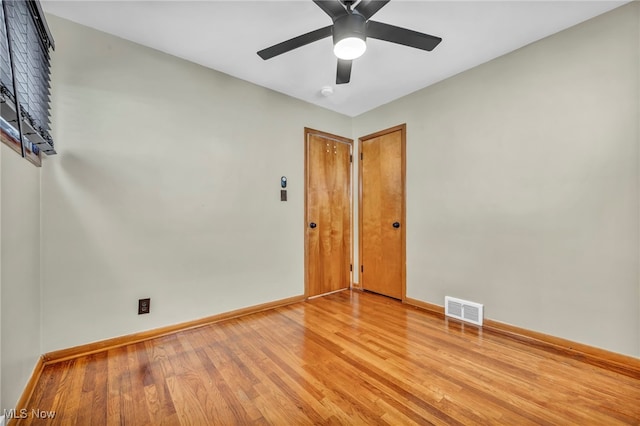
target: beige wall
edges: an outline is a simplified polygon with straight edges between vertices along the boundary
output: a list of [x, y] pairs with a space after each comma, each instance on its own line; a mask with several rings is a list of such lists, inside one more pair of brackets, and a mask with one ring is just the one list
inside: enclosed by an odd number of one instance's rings
[[[639, 157], [639, 165], [640, 163], [640, 64], [637, 68], [638, 75], [637, 76], [637, 101], [639, 111], [638, 116], [636, 133], [639, 147], [638, 151]], [[638, 49], [640, 52], [640, 4], [636, 3], [637, 28], [636, 32], [638, 41]], [[640, 324], [640, 291], [638, 291], [638, 308], [637, 310], [638, 324]], [[640, 357], [640, 348], [638, 348], [636, 356]], [[628, 12], [632, 14], [634, 12], [630, 11]], [[640, 341], [640, 336], [638, 338]], [[640, 331], [637, 333], [640, 334]], [[640, 265], [640, 258], [639, 263]]]
[[638, 3], [634, 3], [538, 42], [370, 112], [354, 119], [354, 136], [359, 136], [401, 123], [407, 122], [407, 297], [442, 305], [448, 295], [485, 303], [485, 317], [634, 356], [640, 356], [639, 211], [639, 70], [640, 56]]
[[1, 350], [0, 354], [1, 370], [0, 385], [2, 398], [0, 402], [0, 410], [14, 408], [32, 372], [41, 352], [40, 265], [40, 170], [25, 160], [4, 144], [0, 144], [0, 179], [1, 225], [0, 321]]
[[[445, 294], [485, 303], [486, 317], [635, 356], [640, 356], [639, 147], [639, 6], [636, 2], [363, 115], [353, 120], [207, 69], [52, 16], [47, 19], [58, 41], [53, 64], [53, 132], [60, 155], [46, 160], [42, 173], [42, 281], [43, 352], [167, 325], [303, 293], [303, 126], [356, 137], [404, 122], [408, 124], [407, 193], [407, 296], [441, 305]], [[135, 304], [140, 297], [152, 297], [152, 314], [137, 317]], [[289, 203], [278, 202], [280, 175], [290, 178]]]
[[[303, 294], [303, 128], [307, 126], [346, 136], [352, 134], [349, 118], [150, 49], [52, 16], [47, 19], [57, 42], [53, 62], [53, 134], [59, 154], [47, 160], [43, 168], [42, 225], [43, 351], [48, 351], [200, 318], [223, 312]], [[137, 316], [137, 299], [151, 296], [151, 315]], [[288, 176], [289, 202], [280, 202], [280, 176]]]

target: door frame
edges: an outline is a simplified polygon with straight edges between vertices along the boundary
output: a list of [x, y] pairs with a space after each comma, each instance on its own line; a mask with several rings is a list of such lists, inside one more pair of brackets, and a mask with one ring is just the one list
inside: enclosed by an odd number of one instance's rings
[[353, 196], [353, 166], [353, 156], [354, 140], [333, 134], [306, 127], [304, 129], [304, 225], [304, 297], [306, 300], [309, 296], [309, 279], [308, 275], [309, 267], [308, 231], [307, 229], [309, 221], [308, 214], [309, 163], [308, 154], [308, 138], [311, 134], [319, 136], [342, 143], [347, 143], [350, 147], [351, 157], [349, 175], [349, 192], [350, 242], [349, 240], [350, 255], [349, 262], [351, 266], [351, 270], [349, 276], [348, 288], [352, 288], [353, 284], [354, 245], [354, 228], [353, 209], [354, 205]]
[[[401, 300], [404, 304], [406, 300], [406, 123], [405, 123], [358, 138], [358, 157], [361, 162], [362, 158], [362, 145], [364, 141], [386, 135], [397, 131], [401, 131], [401, 180], [402, 190], [401, 213], [401, 220], [402, 226], [400, 227], [401, 235]], [[362, 268], [363, 257], [362, 253], [363, 241], [363, 237], [362, 230], [363, 226], [362, 203], [363, 188], [362, 185], [362, 164], [360, 161], [358, 169], [358, 253], [359, 257], [358, 262], [358, 284], [361, 289], [364, 289], [362, 281], [363, 277]]]

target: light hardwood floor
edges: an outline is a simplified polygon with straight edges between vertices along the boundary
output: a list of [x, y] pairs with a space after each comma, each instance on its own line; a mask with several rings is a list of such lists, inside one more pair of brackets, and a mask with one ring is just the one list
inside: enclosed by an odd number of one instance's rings
[[27, 408], [56, 412], [54, 420], [39, 420], [31, 415], [18, 424], [136, 425], [328, 424], [555, 425], [597, 425], [640, 424], [640, 379], [584, 363], [571, 357], [537, 348], [472, 326], [461, 324], [381, 296], [355, 291], [343, 292], [68, 361], [46, 366]]

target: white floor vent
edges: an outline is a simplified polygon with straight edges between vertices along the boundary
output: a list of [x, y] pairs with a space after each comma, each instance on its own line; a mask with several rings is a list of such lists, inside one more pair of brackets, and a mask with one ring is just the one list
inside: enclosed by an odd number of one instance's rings
[[445, 296], [445, 315], [478, 325], [482, 326], [483, 322], [483, 305], [478, 303], [468, 301], [447, 296]]

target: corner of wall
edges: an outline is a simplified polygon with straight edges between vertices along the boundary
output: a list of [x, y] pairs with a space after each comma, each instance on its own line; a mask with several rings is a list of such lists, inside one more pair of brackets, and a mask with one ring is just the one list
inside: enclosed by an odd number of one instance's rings
[[[2, 249], [0, 243], [0, 366], [2, 365], [2, 314], [1, 310], [2, 302], [2, 264], [1, 260], [2, 256]], [[0, 172], [0, 242], [2, 237], [2, 219], [2, 196], [1, 192], [2, 182], [2, 177]], [[0, 410], [3, 409], [2, 398], [2, 369], [0, 368]], [[0, 165], [2, 160], [2, 151], [0, 148]]]
[[[636, 101], [636, 116], [640, 117], [640, 2], [635, 0], [634, 4], [636, 13], [637, 21], [636, 29], [638, 42], [637, 48], [638, 56], [636, 63], [638, 64], [637, 70], [638, 76], [636, 83], [637, 83], [637, 89], [638, 95]], [[637, 328], [639, 336], [638, 337], [638, 344], [637, 353], [640, 354], [640, 260], [639, 258], [638, 269], [638, 303], [637, 316], [638, 314], [637, 322], [638, 320]], [[639, 156], [637, 169], [639, 186], [640, 189], [640, 120], [637, 121], [636, 145], [638, 149]], [[640, 246], [640, 233], [639, 235], [638, 243]], [[640, 232], [640, 225], [639, 227], [639, 234]]]
[[44, 302], [43, 297], [43, 247], [42, 241], [43, 241], [42, 211], [43, 199], [42, 201], [43, 187], [43, 169], [48, 164], [43, 160], [39, 175], [38, 213], [39, 221], [39, 246], [38, 251], [39, 255], [38, 274], [39, 275], [38, 280], [39, 292], [38, 297], [39, 307], [39, 332], [38, 341], [39, 355], [44, 353], [43, 331], [44, 329], [43, 312], [43, 306]]

